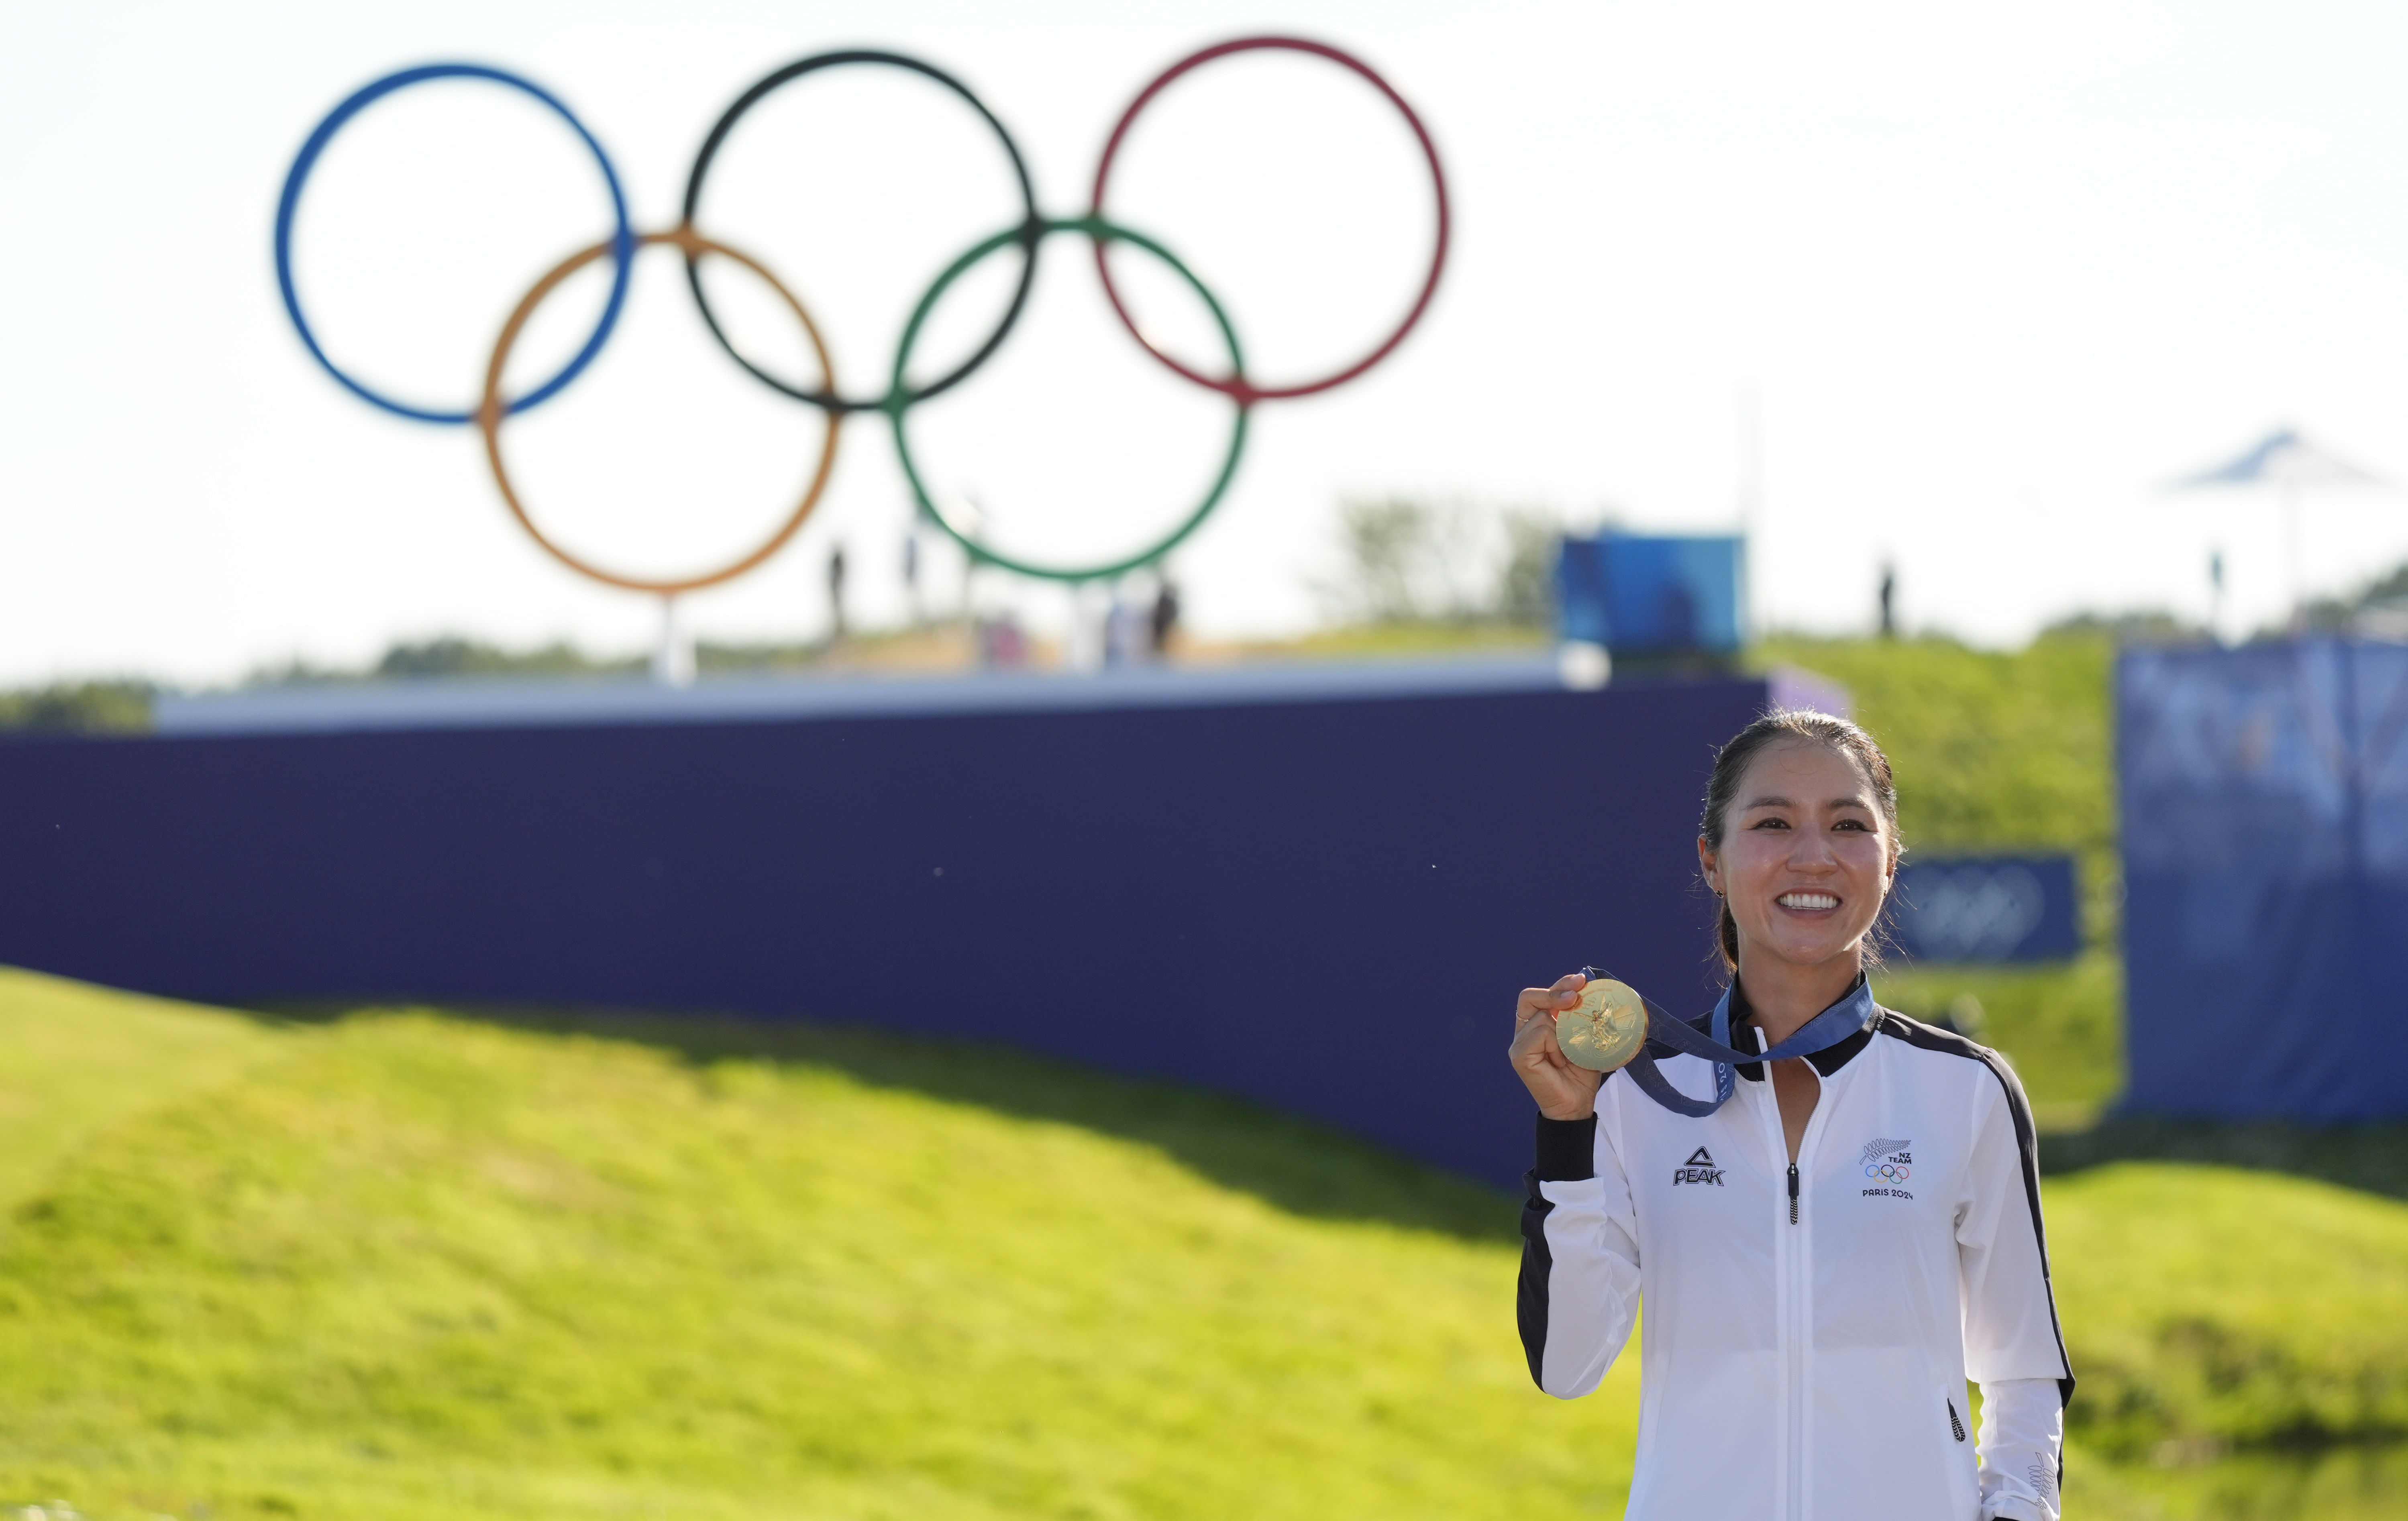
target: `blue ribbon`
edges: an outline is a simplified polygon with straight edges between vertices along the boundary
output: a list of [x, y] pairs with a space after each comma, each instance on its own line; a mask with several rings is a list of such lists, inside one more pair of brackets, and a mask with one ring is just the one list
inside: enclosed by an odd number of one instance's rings
[[[1625, 1067], [1642, 1092], [1667, 1110], [1695, 1118], [1712, 1116], [1733, 1097], [1736, 1064], [1766, 1063], [1808, 1056], [1841, 1043], [1869, 1027], [1879, 1015], [1867, 979], [1860, 975], [1851, 991], [1781, 1043], [1763, 1052], [1748, 1052], [1730, 1046], [1730, 1006], [1736, 983], [1719, 1000], [1710, 1019], [1711, 1036], [1699, 1032], [1642, 997], [1648, 1017], [1647, 1041], [1708, 1059], [1713, 1064], [1715, 1097], [1709, 1102], [1684, 1096], [1663, 1076], [1644, 1045]], [[1592, 968], [1584, 970], [1592, 978], [1608, 975]]]

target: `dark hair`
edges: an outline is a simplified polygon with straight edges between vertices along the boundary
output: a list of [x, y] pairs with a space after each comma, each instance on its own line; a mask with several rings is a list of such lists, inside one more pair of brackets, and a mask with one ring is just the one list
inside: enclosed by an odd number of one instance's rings
[[[1769, 713], [1745, 727], [1719, 750], [1704, 798], [1699, 831], [1712, 848], [1720, 852], [1729, 812], [1748, 766], [1764, 751], [1785, 743], [1820, 744], [1855, 763], [1866, 777], [1888, 830], [1890, 867], [1894, 870], [1903, 847], [1899, 834], [1896, 785], [1888, 757], [1870, 735], [1850, 720], [1809, 710], [1786, 710]], [[1738, 928], [1726, 901], [1718, 898], [1716, 945], [1727, 969], [1736, 970], [1739, 951]], [[1866, 952], [1869, 962], [1879, 964], [1879, 941], [1869, 933]]]

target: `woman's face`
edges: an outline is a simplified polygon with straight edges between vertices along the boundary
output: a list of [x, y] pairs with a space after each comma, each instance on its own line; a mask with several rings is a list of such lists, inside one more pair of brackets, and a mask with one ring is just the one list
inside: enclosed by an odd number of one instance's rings
[[1743, 774], [1719, 843], [1699, 839], [1700, 861], [1709, 885], [1726, 898], [1743, 944], [1794, 964], [1817, 965], [1855, 953], [1871, 926], [1891, 883], [1888, 829], [1867, 778], [1854, 761], [1819, 742], [1795, 741], [1765, 749]]

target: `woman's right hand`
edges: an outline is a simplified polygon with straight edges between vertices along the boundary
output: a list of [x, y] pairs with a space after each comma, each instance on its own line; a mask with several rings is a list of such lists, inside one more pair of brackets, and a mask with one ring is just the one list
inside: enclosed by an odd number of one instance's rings
[[1550, 988], [1524, 988], [1516, 1006], [1517, 1028], [1509, 1054], [1512, 1065], [1532, 1094], [1541, 1113], [1551, 1119], [1576, 1121], [1594, 1114], [1596, 1095], [1605, 1075], [1569, 1061], [1556, 1039], [1555, 1019], [1559, 1014], [1577, 1005], [1587, 978], [1577, 972], [1558, 979]]

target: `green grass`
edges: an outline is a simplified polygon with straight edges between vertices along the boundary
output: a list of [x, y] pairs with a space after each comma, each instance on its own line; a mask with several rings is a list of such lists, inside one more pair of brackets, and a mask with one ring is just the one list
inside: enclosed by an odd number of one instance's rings
[[2060, 1132], [2090, 1128], [2124, 1087], [2121, 959], [2108, 951], [2092, 950], [2071, 963], [2036, 966], [1928, 966], [1897, 962], [1874, 977], [1876, 996], [1885, 1005], [1926, 1021], [1948, 1015], [1964, 1031], [2007, 1054], [2026, 1087], [2042, 1131]]
[[2048, 1180], [2045, 1196], [2060, 1313], [2082, 1387], [2069, 1417], [2071, 1432], [2092, 1449], [2128, 1457], [2187, 1443], [2272, 1447], [2408, 1438], [2408, 1205], [2308, 1180], [2193, 1164], [2125, 1162]]
[[1519, 623], [1468, 620], [1405, 620], [1348, 625], [1321, 630], [1291, 640], [1225, 647], [1232, 651], [1258, 657], [1298, 658], [1321, 660], [1378, 659], [1536, 652], [1551, 647], [1551, 636], [1547, 629]]
[[[1299, 1148], [1304, 1129], [1216, 1099], [1125, 1086], [997, 1054], [827, 1034], [718, 1031], [766, 1059], [397, 1013], [273, 1031], [271, 1058], [95, 1136], [17, 1207], [0, 1255], [0, 1500], [67, 1496], [90, 1515], [347, 1516], [1496, 1516], [1611, 1511], [1627, 1481], [1635, 1377], [1578, 1406], [1532, 1391], [1512, 1336], [1510, 1208], [1496, 1197], [1346, 1143]], [[848, 1050], [948, 1083], [1029, 1084], [1019, 1113], [893, 1086], [841, 1064]], [[1289, 1151], [1281, 1186], [1318, 1204], [1300, 1215], [1179, 1160], [1182, 1144], [1242, 1174]], [[1168, 1132], [1166, 1144], [1041, 1116], [1066, 1102]], [[92, 1026], [113, 1021], [115, 999], [81, 993]]]
[[2276, 1121], [2233, 1124], [2119, 1116], [2108, 1118], [2086, 1130], [2047, 1137], [2042, 1150], [2042, 1172], [2072, 1173], [2122, 1160], [2143, 1159], [2207, 1164], [2314, 1178], [2349, 1188], [2408, 1201], [2408, 1124], [2372, 1124], [2312, 1127]]
[[[853, 1517], [1577, 1516], [1618, 1512], [1635, 1431], [1635, 1358], [1593, 1399], [1563, 1405], [1530, 1388], [1512, 1329], [1512, 1201], [1251, 1106], [1164, 1084], [1133, 1084], [988, 1048], [838, 1031], [569, 1016], [382, 1012], [274, 1025], [13, 974], [0, 975], [0, 1045], [21, 1091], [80, 1095], [0, 1131], [12, 1207], [0, 1240], [0, 1505], [65, 1497], [93, 1517]], [[2400, 1467], [2279, 1457], [2281, 1449], [2398, 1434], [2408, 1344], [2408, 1204], [2230, 1168], [2130, 1162], [2049, 1180], [2048, 1201], [2066, 1328], [2082, 1374], [2071, 1500], [2092, 1517], [2344, 1515], [2359, 1492], [2397, 1504]], [[2152, 1466], [2264, 1443], [2258, 1466]]]
[[115, 1123], [180, 1096], [217, 1086], [280, 1050], [280, 1043], [255, 1021], [239, 1015], [122, 993], [118, 994], [0, 966], [0, 1210], [19, 1202], [61, 1163]]
[[2077, 1448], [2070, 1454], [2066, 1485], [2066, 1514], [2079, 1521], [2112, 1518], [2115, 1521], [2397, 1521], [2408, 1505], [2408, 1445], [2343, 1447], [2314, 1452], [2252, 1452], [2226, 1454], [2205, 1460], [2175, 1454], [2146, 1462], [2104, 1464]]

